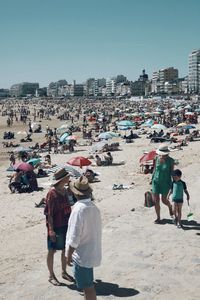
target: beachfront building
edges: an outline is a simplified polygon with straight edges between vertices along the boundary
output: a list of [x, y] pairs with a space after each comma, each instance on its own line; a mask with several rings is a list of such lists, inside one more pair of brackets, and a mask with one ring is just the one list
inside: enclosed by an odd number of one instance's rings
[[199, 94], [200, 92], [200, 48], [199, 50], [195, 50], [190, 53], [189, 56], [189, 72], [188, 81], [189, 89], [189, 93], [193, 93]]
[[113, 79], [108, 78], [106, 81], [106, 95], [109, 96], [114, 96], [116, 92], [116, 81], [117, 80]]
[[76, 82], [74, 79], [73, 83], [70, 88], [70, 96], [75, 97], [80, 97], [84, 96], [84, 85], [82, 84], [76, 84]]
[[178, 69], [176, 69], [173, 67], [168, 67], [170, 68], [165, 68], [158, 70], [160, 71], [153, 72], [151, 87], [151, 93], [154, 94], [168, 94], [175, 93], [176, 87], [178, 84]]
[[188, 92], [188, 76], [181, 78], [178, 79], [178, 89], [180, 94], [187, 94]]
[[10, 94], [10, 90], [8, 89], [0, 89], [0, 96], [1, 98], [8, 97]]
[[160, 91], [161, 95], [162, 93], [166, 93], [165, 90], [166, 82], [170, 83], [169, 82], [173, 85], [173, 83], [175, 83], [178, 79], [178, 69], [172, 68], [174, 67], [171, 67], [167, 68], [159, 70], [159, 75]]
[[142, 72], [142, 75], [140, 75], [138, 80], [133, 82], [131, 82], [131, 95], [134, 96], [145, 96], [146, 87], [149, 83], [148, 79], [148, 75], [144, 72], [146, 71], [144, 69]]
[[95, 78], [90, 78], [86, 80], [85, 89], [85, 94], [87, 97], [94, 96], [95, 96]]
[[34, 83], [22, 82], [24, 83], [16, 84], [12, 85], [10, 89], [10, 95], [13, 97], [25, 97], [29, 95], [34, 96], [35, 96], [36, 92], [39, 88], [39, 83]]
[[116, 86], [116, 95], [119, 96], [130, 96], [131, 94], [131, 86], [130, 82], [126, 81], [128, 82], [120, 83], [119, 82]]
[[117, 75], [115, 81], [116, 79], [116, 84], [120, 83], [124, 83], [127, 82], [127, 77], [123, 75]]
[[67, 85], [68, 84], [66, 80], [65, 79], [61, 79], [63, 80], [60, 80], [56, 82], [52, 82], [48, 85], [47, 90], [47, 94], [49, 97], [53, 97], [62, 96], [64, 92], [63, 91], [63, 87]]

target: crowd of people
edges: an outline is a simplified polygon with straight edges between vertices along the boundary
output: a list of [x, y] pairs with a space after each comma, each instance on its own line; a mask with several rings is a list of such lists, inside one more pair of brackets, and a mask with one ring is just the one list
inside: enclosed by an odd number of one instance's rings
[[[194, 130], [198, 120], [195, 103], [186, 109], [184, 103], [179, 104], [179, 109], [174, 107], [174, 101], [159, 102], [157, 101], [147, 101], [142, 104], [136, 102], [132, 103], [110, 102], [100, 101], [95, 103], [91, 101], [84, 103], [80, 101], [76, 103], [60, 101], [55, 105], [49, 99], [49, 103], [41, 101], [39, 110], [34, 107], [32, 115], [28, 102], [23, 105], [18, 102], [15, 109], [11, 104], [2, 104], [2, 112], [8, 111], [7, 127], [13, 128], [13, 124], [20, 122], [27, 126], [26, 142], [32, 142], [35, 133], [41, 133], [42, 141], [30, 146], [31, 151], [10, 152], [10, 165], [14, 171], [10, 178], [8, 185], [11, 193], [33, 192], [38, 190], [38, 178], [48, 175], [46, 171], [56, 165], [52, 161], [52, 156], [67, 152], [74, 152], [77, 145], [77, 139], [72, 137], [74, 133], [82, 134], [83, 139], [90, 140], [92, 144], [101, 141], [100, 134], [106, 132], [118, 132], [120, 140], [128, 142], [145, 134], [147, 139], [160, 144], [157, 148], [155, 157], [150, 168], [152, 175], [152, 192], [156, 215], [155, 224], [162, 224], [160, 201], [167, 206], [171, 217], [177, 228], [181, 228], [183, 197], [185, 192], [189, 204], [190, 197], [186, 183], [181, 179], [182, 171], [176, 168], [175, 161], [170, 155], [170, 147], [177, 142], [180, 147], [185, 145], [193, 139], [200, 137], [198, 130]], [[50, 189], [41, 203], [45, 206], [44, 213], [46, 217], [47, 235], [47, 265], [49, 273], [49, 282], [56, 286], [61, 284], [54, 271], [54, 255], [57, 250], [61, 250], [61, 275], [63, 279], [76, 283], [78, 289], [83, 291], [86, 300], [96, 300], [96, 295], [93, 282], [93, 268], [99, 265], [101, 261], [101, 218], [100, 211], [94, 203], [90, 183], [94, 182], [97, 175], [93, 170], [88, 168], [76, 179], [69, 174], [64, 167], [54, 172], [54, 179]], [[110, 151], [118, 149], [119, 143], [111, 148], [108, 142], [102, 146], [101, 151], [96, 150], [93, 157], [95, 165], [99, 167], [113, 165], [113, 156]], [[64, 132], [69, 139], [61, 139], [63, 132], [59, 133], [59, 128], [51, 128], [48, 124], [45, 129], [42, 123], [44, 119], [51, 121], [51, 117], [63, 120], [68, 120], [72, 123]], [[125, 127], [125, 135], [121, 134], [118, 122], [123, 119], [134, 122], [134, 127]], [[153, 124], [159, 124], [165, 126], [167, 130], [153, 130], [149, 127], [141, 126], [150, 119]], [[73, 261], [73, 277], [67, 271], [67, 266], [71, 266]], [[20, 167], [20, 162], [32, 166], [27, 170]], [[41, 121], [37, 129], [33, 130], [34, 124], [37, 120]], [[33, 159], [40, 159], [36, 164], [29, 163]], [[186, 138], [179, 143], [182, 135]], [[188, 128], [193, 123], [192, 131]], [[178, 128], [179, 123], [185, 123]], [[159, 111], [155, 109], [159, 107]]]

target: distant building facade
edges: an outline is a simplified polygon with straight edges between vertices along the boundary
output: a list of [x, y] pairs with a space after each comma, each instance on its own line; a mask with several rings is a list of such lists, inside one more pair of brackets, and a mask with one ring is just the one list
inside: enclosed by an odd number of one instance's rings
[[27, 97], [25, 96], [30, 95], [35, 96], [36, 92], [39, 88], [39, 83], [33, 83], [23, 82], [25, 83], [16, 84], [12, 85], [10, 89], [10, 95], [13, 97]]
[[5, 97], [9, 97], [10, 93], [10, 90], [8, 89], [0, 89], [0, 96], [1, 98]]
[[188, 79], [189, 93], [194, 93], [199, 94], [200, 92], [200, 48], [199, 50], [195, 50], [190, 53], [189, 56], [189, 74]]
[[178, 88], [178, 69], [176, 69], [173, 67], [168, 67], [170, 68], [165, 68], [158, 70], [160, 71], [153, 72], [151, 86], [151, 93], [154, 94], [170, 94], [177, 93], [178, 91], [177, 86]]

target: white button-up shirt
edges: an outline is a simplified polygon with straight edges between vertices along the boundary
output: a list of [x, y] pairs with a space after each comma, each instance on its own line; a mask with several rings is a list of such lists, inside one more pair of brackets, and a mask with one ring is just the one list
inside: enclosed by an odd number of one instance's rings
[[72, 258], [79, 266], [90, 268], [95, 267], [100, 265], [101, 259], [101, 223], [101, 217], [100, 212], [96, 205], [89, 199], [85, 199], [83, 200], [78, 200], [73, 207], [72, 212], [69, 219], [67, 235], [66, 242], [66, 248], [70, 246], [75, 248]]

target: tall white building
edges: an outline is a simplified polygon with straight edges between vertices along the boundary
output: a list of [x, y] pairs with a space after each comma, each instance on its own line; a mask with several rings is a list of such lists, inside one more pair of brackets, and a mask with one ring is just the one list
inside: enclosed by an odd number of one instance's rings
[[189, 91], [191, 93], [200, 93], [200, 48], [199, 50], [195, 50], [190, 53], [189, 56], [189, 75], [188, 79]]

